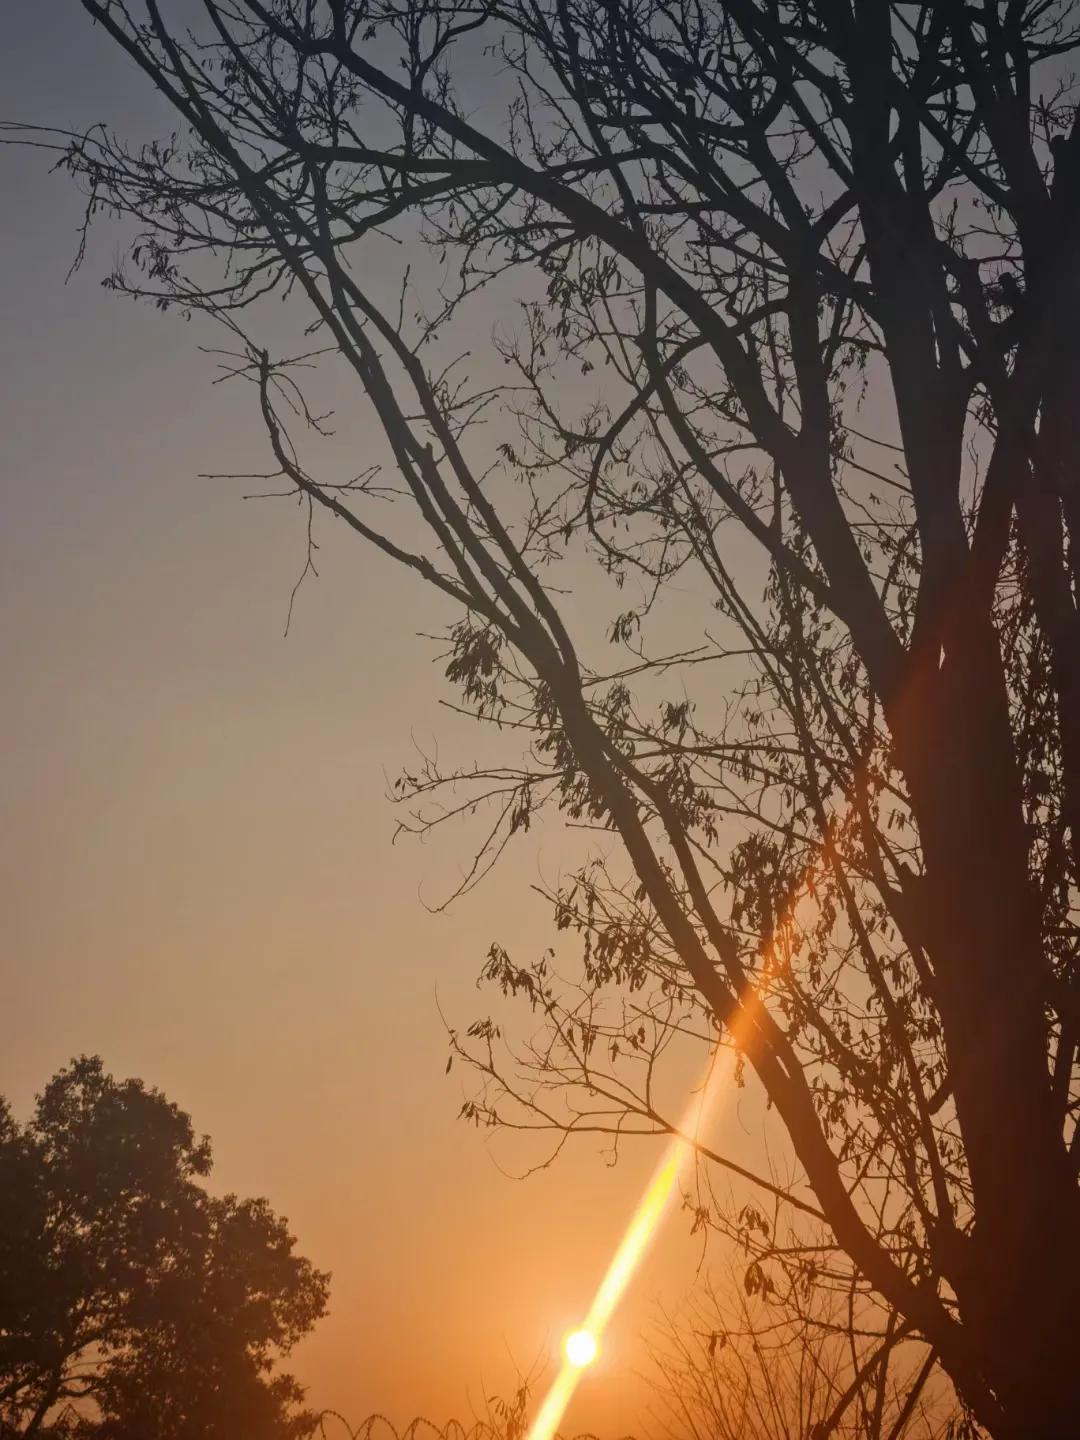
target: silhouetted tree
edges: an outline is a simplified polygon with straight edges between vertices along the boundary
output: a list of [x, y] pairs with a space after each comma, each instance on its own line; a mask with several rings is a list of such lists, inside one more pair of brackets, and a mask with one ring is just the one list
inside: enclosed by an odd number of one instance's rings
[[[509, 1055], [490, 1016], [457, 1041], [491, 1082], [467, 1107], [478, 1120], [621, 1135], [670, 1129], [657, 1067], [683, 1043], [734, 1044], [790, 1140], [791, 1170], [738, 1179], [767, 1197], [752, 1225], [770, 1283], [833, 1285], [874, 1295], [938, 1356], [969, 1407], [997, 1437], [1061, 1437], [1080, 1413], [1074, 1313], [1080, 1287], [1077, 910], [1080, 863], [1080, 492], [1076, 459], [1080, 341], [1080, 130], [1072, 81], [1080, 13], [1058, 0], [723, 0], [204, 0], [202, 5], [82, 0], [176, 113], [176, 135], [135, 150], [97, 129], [71, 141], [62, 159], [102, 209], [138, 231], [114, 287], [225, 320], [236, 338], [232, 372], [254, 383], [283, 486], [407, 568], [456, 606], [446, 667], [467, 711], [528, 743], [528, 754], [450, 774], [432, 757], [402, 784], [421, 809], [455, 784], [447, 810], [496, 807], [468, 884], [543, 805], [618, 837], [622, 852], [585, 865], [553, 894], [558, 924], [586, 941], [573, 984], [545, 957], [522, 963], [493, 946], [486, 976], [542, 1013], [548, 1035]], [[384, 433], [394, 481], [301, 456], [288, 425], [323, 425], [296, 385], [306, 373], [253, 335], [271, 293], [303, 304], [312, 348], [332, 354]], [[463, 320], [487, 293], [501, 316], [519, 299], [520, 326], [484, 355]], [[387, 286], [388, 235], [404, 240], [402, 291]], [[801, 1240], [805, 1223], [826, 1228], [825, 1246]]]
[[97, 1059], [82, 1058], [57, 1074], [40, 1095], [32, 1118], [21, 1127], [0, 1100], [0, 1435], [57, 1435], [99, 1440], [293, 1440], [311, 1434], [318, 1420], [301, 1408], [302, 1390], [290, 1375], [273, 1373], [274, 1364], [325, 1312], [328, 1278], [295, 1253], [293, 1237], [265, 1201], [210, 1196], [200, 1183], [211, 1169], [209, 1141], [195, 1137], [188, 1115], [138, 1080], [115, 1081]]

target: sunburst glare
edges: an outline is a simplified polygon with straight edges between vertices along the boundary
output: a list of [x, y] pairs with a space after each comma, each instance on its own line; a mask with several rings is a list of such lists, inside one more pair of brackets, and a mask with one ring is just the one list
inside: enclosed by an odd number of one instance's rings
[[564, 1347], [566, 1359], [574, 1367], [580, 1369], [592, 1363], [597, 1358], [598, 1348], [596, 1338], [590, 1330], [583, 1328], [574, 1331], [567, 1336]]

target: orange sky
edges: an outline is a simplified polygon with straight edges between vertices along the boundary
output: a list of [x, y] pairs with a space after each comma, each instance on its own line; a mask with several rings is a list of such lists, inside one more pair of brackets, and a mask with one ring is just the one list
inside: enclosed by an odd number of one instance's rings
[[[0, 153], [5, 198], [0, 301], [4, 345], [0, 667], [7, 697], [0, 711], [0, 902], [4, 1004], [0, 1089], [20, 1107], [75, 1052], [100, 1052], [111, 1069], [160, 1085], [214, 1138], [219, 1185], [266, 1196], [290, 1218], [304, 1252], [333, 1272], [332, 1313], [294, 1361], [314, 1401], [353, 1414], [468, 1416], [582, 1315], [660, 1150], [640, 1145], [612, 1171], [590, 1141], [524, 1184], [504, 1177], [492, 1157], [517, 1158], [454, 1120], [462, 1079], [443, 1075], [446, 1050], [434, 992], [449, 1020], [465, 1023], [485, 1007], [473, 979], [493, 938], [525, 957], [551, 942], [549, 915], [527, 886], [560, 868], [556, 840], [541, 834], [518, 847], [489, 884], [445, 915], [429, 915], [420, 896], [439, 898], [459, 861], [453, 840], [390, 845], [395, 823], [385, 779], [413, 757], [409, 729], [468, 750], [473, 738], [438, 709], [439, 673], [417, 631], [434, 628], [430, 594], [386, 563], [327, 532], [317, 582], [304, 588], [288, 641], [281, 638], [290, 590], [303, 560], [303, 528], [289, 503], [242, 503], [242, 488], [193, 477], [264, 464], [264, 442], [244, 396], [212, 385], [204, 330], [109, 297], [96, 283], [112, 258], [107, 231], [85, 270], [64, 288], [79, 212], [75, 194], [32, 153]], [[9, 117], [81, 123], [107, 116], [140, 137], [154, 118], [140, 87], [70, 6], [44, 0], [7, 19], [0, 88]], [[603, 1361], [582, 1384], [565, 1428], [642, 1432], [641, 1332], [687, 1293], [701, 1252], [675, 1217], [609, 1331]], [[753, 1143], [746, 1109], [725, 1121], [738, 1145]]]

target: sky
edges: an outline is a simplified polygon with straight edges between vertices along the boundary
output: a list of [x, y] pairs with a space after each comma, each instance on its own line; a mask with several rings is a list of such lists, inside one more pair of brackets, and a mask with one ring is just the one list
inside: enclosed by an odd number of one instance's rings
[[[329, 533], [284, 637], [289, 595], [305, 558], [303, 519], [291, 503], [244, 500], [243, 484], [197, 477], [265, 467], [265, 443], [248, 400], [215, 380], [207, 331], [103, 291], [115, 244], [103, 226], [81, 271], [64, 283], [76, 247], [80, 200], [43, 151], [0, 150], [4, 220], [0, 230], [0, 603], [0, 747], [0, 985], [0, 1091], [25, 1115], [38, 1088], [74, 1054], [100, 1052], [110, 1070], [162, 1087], [213, 1138], [219, 1188], [266, 1196], [291, 1221], [301, 1252], [332, 1272], [331, 1313], [292, 1359], [313, 1403], [359, 1416], [469, 1418], [552, 1348], [586, 1308], [660, 1150], [642, 1141], [615, 1166], [589, 1141], [525, 1181], [505, 1173], [530, 1158], [455, 1120], [464, 1081], [446, 1070], [445, 1022], [465, 1024], [484, 1008], [474, 978], [493, 938], [525, 957], [553, 940], [548, 912], [529, 886], [559, 870], [558, 838], [543, 830], [517, 847], [491, 881], [443, 914], [430, 911], [463, 861], [452, 836], [425, 845], [398, 839], [387, 779], [415, 758], [415, 743], [463, 739], [438, 701], [444, 693], [430, 643], [416, 637], [436, 627], [428, 592], [389, 564]], [[142, 81], [73, 6], [60, 0], [17, 0], [6, 9], [0, 67], [3, 119], [81, 127], [103, 118], [139, 140], [167, 127]], [[639, 1275], [563, 1428], [643, 1432], [647, 1332], [686, 1300], [703, 1255], [676, 1215]], [[727, 1122], [734, 1142], [752, 1126], [734, 1107]]]

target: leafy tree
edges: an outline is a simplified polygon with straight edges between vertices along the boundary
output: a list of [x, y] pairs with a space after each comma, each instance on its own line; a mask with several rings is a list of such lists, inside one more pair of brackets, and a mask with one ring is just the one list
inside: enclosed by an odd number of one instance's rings
[[58, 1073], [40, 1095], [33, 1117], [22, 1127], [0, 1101], [0, 1435], [58, 1435], [101, 1440], [296, 1440], [313, 1432], [316, 1418], [301, 1408], [302, 1390], [290, 1375], [272, 1373], [276, 1359], [308, 1332], [326, 1308], [327, 1277], [294, 1252], [294, 1239], [265, 1201], [210, 1196], [200, 1182], [211, 1171], [210, 1143], [195, 1136], [188, 1115], [138, 1080], [117, 1081], [104, 1072], [100, 1059], [83, 1057]]
[[[452, 606], [446, 672], [500, 757], [452, 774], [431, 757], [402, 782], [422, 825], [437, 822], [442, 788], [460, 787], [447, 808], [495, 807], [468, 884], [544, 806], [619, 839], [553, 891], [557, 925], [584, 940], [575, 973], [492, 947], [486, 978], [541, 1013], [547, 1035], [509, 1053], [492, 1016], [455, 1041], [487, 1080], [466, 1109], [477, 1120], [620, 1135], [671, 1129], [658, 1076], [685, 1046], [732, 1045], [790, 1145], [789, 1163], [764, 1176], [711, 1156], [749, 1190], [707, 1223], [752, 1232], [754, 1284], [833, 1286], [874, 1298], [938, 1356], [970, 1410], [997, 1437], [1053, 1438], [1072, 1431], [1080, 1404], [1074, 1337], [1080, 1267], [1077, 954], [1080, 865], [1080, 641], [1076, 397], [1080, 366], [1080, 129], [1073, 81], [1080, 15], [1059, 0], [243, 0], [82, 2], [177, 114], [176, 135], [136, 149], [97, 129], [67, 142], [62, 161], [88, 190], [90, 215], [109, 210], [137, 231], [114, 288], [222, 319], [234, 335], [229, 369], [254, 384], [283, 488], [410, 570]], [[348, 469], [319, 446], [319, 407], [300, 393], [317, 350], [366, 401], [365, 461], [379, 425], [394, 479]], [[261, 302], [274, 293], [298, 302], [307, 336], [295, 365]], [[479, 354], [475, 318], [517, 302], [518, 325]], [[387, 284], [387, 235], [404, 242], [401, 286]]]

